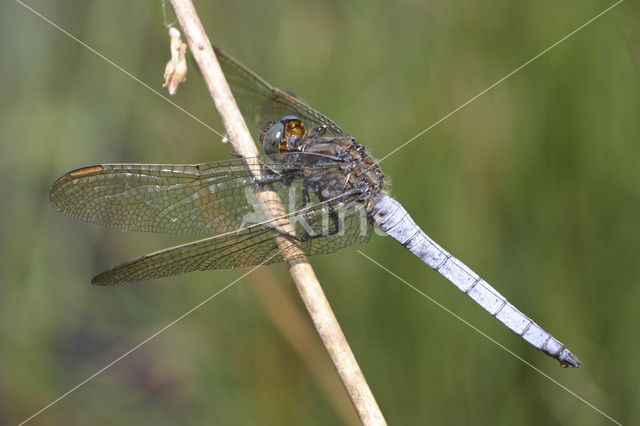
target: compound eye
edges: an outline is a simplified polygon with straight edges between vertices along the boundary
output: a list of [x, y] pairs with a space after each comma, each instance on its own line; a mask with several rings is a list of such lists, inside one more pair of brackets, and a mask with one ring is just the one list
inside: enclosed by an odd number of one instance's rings
[[280, 151], [280, 146], [283, 140], [284, 129], [284, 125], [280, 122], [279, 122], [272, 125], [265, 133], [263, 139], [263, 148], [266, 154], [269, 155], [278, 154]]
[[306, 132], [305, 127], [300, 119], [294, 116], [288, 116], [281, 119], [280, 122], [284, 124], [285, 138], [287, 141], [293, 137], [298, 139], [302, 139]]

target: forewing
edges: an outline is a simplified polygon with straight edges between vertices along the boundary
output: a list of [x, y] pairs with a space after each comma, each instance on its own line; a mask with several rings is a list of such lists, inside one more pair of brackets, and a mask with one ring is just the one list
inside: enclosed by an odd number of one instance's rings
[[182, 235], [196, 235], [220, 233], [238, 229], [240, 225], [236, 218], [246, 215], [255, 207], [249, 204], [243, 189], [252, 186], [252, 181], [246, 168], [240, 160], [192, 165], [108, 164], [86, 167], [69, 172], [56, 181], [50, 191], [50, 203], [60, 212], [88, 222], [111, 228], [135, 231], [146, 231]]
[[[268, 220], [255, 193], [256, 185], [248, 170], [241, 160], [232, 160], [194, 165], [108, 164], [85, 167], [69, 172], [56, 181], [50, 191], [50, 203], [60, 212], [87, 222], [115, 229], [185, 235], [210, 235], [233, 231]], [[304, 203], [302, 193], [305, 181], [310, 175], [336, 173], [340, 169], [334, 164], [306, 164], [303, 168], [295, 169], [285, 155], [286, 171], [282, 162], [261, 156], [256, 163], [261, 169], [261, 173], [269, 182], [266, 187], [277, 191], [285, 208], [284, 214], [293, 213], [310, 203], [321, 203], [313, 193], [308, 203]], [[295, 153], [299, 160], [305, 153]]]
[[301, 119], [308, 130], [321, 126], [327, 126], [327, 135], [346, 136], [345, 132], [333, 121], [295, 97], [279, 89], [272, 86], [255, 73], [220, 49], [215, 48], [215, 52], [235, 98], [245, 119], [254, 127], [254, 135], [270, 120], [277, 121], [284, 116], [294, 115]]

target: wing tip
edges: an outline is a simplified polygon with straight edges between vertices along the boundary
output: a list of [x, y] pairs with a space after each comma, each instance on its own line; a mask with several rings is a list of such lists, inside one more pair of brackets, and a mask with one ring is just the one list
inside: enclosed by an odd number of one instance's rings
[[140, 256], [130, 260], [114, 268], [104, 272], [96, 276], [91, 280], [91, 284], [99, 286], [108, 286], [122, 284], [126, 284], [139, 281], [139, 279], [121, 274], [122, 271], [148, 258], [148, 256]]
[[99, 286], [109, 286], [117, 284], [117, 283], [104, 279], [103, 274], [100, 274], [91, 279], [91, 283], [92, 285]]
[[49, 202], [57, 211], [64, 212], [64, 211], [59, 204], [56, 195], [57, 191], [66, 183], [70, 180], [101, 172], [105, 169], [103, 165], [93, 165], [79, 168], [66, 173], [59, 177], [51, 186], [49, 192]]

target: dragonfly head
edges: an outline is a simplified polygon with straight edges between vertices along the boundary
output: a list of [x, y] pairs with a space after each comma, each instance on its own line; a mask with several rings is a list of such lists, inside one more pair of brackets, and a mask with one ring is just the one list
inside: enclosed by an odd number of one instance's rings
[[288, 152], [294, 149], [294, 142], [301, 140], [305, 133], [305, 128], [300, 119], [294, 116], [285, 116], [277, 122], [269, 121], [264, 127], [261, 132], [260, 139], [263, 145], [264, 150], [267, 155], [271, 155]]

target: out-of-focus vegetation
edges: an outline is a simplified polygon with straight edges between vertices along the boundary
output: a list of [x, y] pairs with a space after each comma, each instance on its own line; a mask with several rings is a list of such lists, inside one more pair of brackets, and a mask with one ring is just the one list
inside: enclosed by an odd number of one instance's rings
[[[623, 424], [640, 423], [640, 105], [640, 28], [637, 6], [625, 2], [381, 163], [394, 194], [433, 238], [474, 268], [522, 310], [568, 345], [586, 364], [581, 370], [564, 370], [509, 331], [390, 238], [376, 237], [359, 248]], [[0, 424], [20, 422], [242, 274], [242, 271], [211, 271], [127, 286], [100, 288], [89, 286], [90, 277], [126, 259], [186, 240], [180, 238], [103, 230], [59, 215], [48, 205], [48, 188], [58, 175], [80, 166], [104, 162], [190, 163], [229, 158], [230, 148], [219, 137], [17, 3], [0, 4], [0, 248]], [[341, 125], [380, 158], [606, 8], [611, 3], [591, 0], [520, 2], [431, 1], [271, 2], [237, 0], [197, 2], [196, 6], [212, 40], [278, 87], [295, 92]], [[36, 417], [32, 424], [334, 424], [353, 421], [340, 386], [322, 385], [313, 371], [332, 376], [322, 349], [305, 362], [288, 342], [267, 309], [255, 290], [271, 279], [301, 308], [285, 267], [276, 265], [248, 276]], [[413, 291], [350, 248], [311, 260], [384, 414], [391, 424], [608, 424], [603, 416]], [[26, 1], [29, 5], [158, 91], [169, 52], [160, 1]], [[172, 100], [217, 129], [223, 129], [192, 61], [189, 76]], [[287, 328], [309, 320], [280, 319]], [[304, 340], [317, 341], [314, 332], [302, 332]]]

